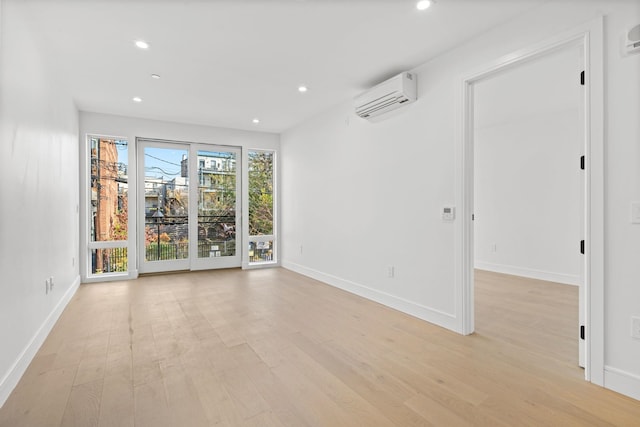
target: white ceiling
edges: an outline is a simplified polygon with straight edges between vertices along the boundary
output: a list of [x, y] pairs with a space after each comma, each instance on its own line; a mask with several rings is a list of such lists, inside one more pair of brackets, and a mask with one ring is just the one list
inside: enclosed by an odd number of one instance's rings
[[[47, 55], [67, 80], [78, 108], [84, 111], [278, 133], [332, 106], [349, 99], [371, 86], [402, 71], [411, 69], [485, 31], [522, 13], [547, 0], [440, 0], [427, 11], [418, 11], [413, 0], [48, 0], [4, 0], [18, 4]], [[148, 40], [152, 47], [144, 52], [133, 45], [136, 39]], [[307, 84], [310, 91], [302, 95], [296, 90], [299, 84]], [[131, 102], [134, 95], [143, 98], [143, 103]], [[156, 81], [149, 76], [154, 72], [162, 78]], [[251, 124], [254, 117], [260, 118], [260, 125]]]

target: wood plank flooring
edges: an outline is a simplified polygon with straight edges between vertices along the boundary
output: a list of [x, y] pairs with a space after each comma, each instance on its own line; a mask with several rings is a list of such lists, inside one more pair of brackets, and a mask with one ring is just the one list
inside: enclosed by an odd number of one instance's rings
[[640, 402], [585, 382], [577, 361], [576, 321], [578, 288], [478, 271], [476, 277], [476, 334], [467, 338], [280, 268], [260, 270], [225, 270], [144, 277], [137, 280], [81, 286], [0, 413], [1, 426], [422, 426], [640, 426]]

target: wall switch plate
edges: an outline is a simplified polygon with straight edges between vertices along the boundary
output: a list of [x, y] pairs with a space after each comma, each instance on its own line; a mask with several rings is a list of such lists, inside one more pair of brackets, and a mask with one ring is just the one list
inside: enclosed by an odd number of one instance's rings
[[640, 202], [631, 202], [631, 223], [634, 224], [640, 224]]
[[455, 218], [455, 207], [451, 206], [444, 206], [442, 210], [442, 219], [445, 221], [453, 221]]
[[640, 317], [633, 317], [631, 318], [632, 322], [632, 327], [631, 336], [634, 338], [640, 339]]

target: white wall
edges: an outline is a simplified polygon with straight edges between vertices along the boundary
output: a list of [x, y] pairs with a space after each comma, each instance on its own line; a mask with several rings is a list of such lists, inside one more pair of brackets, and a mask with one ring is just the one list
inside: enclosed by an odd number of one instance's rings
[[[246, 131], [215, 127], [150, 120], [87, 112], [80, 112], [80, 170], [86, 173], [87, 169], [86, 135], [99, 135], [123, 137], [129, 141], [129, 167], [128, 172], [130, 201], [129, 206], [129, 277], [133, 278], [137, 277], [137, 269], [131, 266], [137, 265], [135, 245], [137, 211], [135, 202], [137, 196], [136, 187], [138, 173], [136, 166], [136, 138], [140, 138], [242, 147], [243, 151], [243, 165], [242, 188], [247, 188], [248, 182], [246, 155], [248, 149], [278, 150], [280, 146], [280, 135], [271, 133]], [[82, 248], [80, 259], [80, 270], [83, 281], [102, 280], [106, 278], [87, 279], [87, 252], [85, 243], [88, 238], [88, 212], [84, 209], [87, 204], [87, 181], [82, 180], [80, 191], [80, 224]], [[243, 230], [247, 229], [248, 215], [243, 216]], [[249, 203], [245, 193], [243, 197], [245, 207]], [[246, 231], [243, 239], [247, 241]]]
[[474, 145], [475, 176], [474, 189], [474, 220], [475, 268], [576, 285], [580, 283], [581, 262], [578, 243], [583, 238], [581, 226], [583, 183], [578, 159], [584, 153], [581, 92], [585, 89], [580, 85], [579, 74], [583, 67], [579, 47], [568, 47], [510, 69], [474, 85], [475, 126]]
[[[453, 271], [454, 257], [453, 224], [441, 222], [440, 211], [443, 205], [452, 203], [454, 198], [453, 139], [446, 131], [453, 131], [452, 97], [447, 98], [448, 86], [433, 84], [433, 78], [421, 72], [418, 80], [419, 98], [443, 100], [441, 103], [420, 101], [407, 107], [390, 119], [372, 124], [354, 116], [349, 102], [282, 134], [283, 194], [283, 265], [431, 321], [453, 328], [455, 320]], [[394, 278], [387, 277], [389, 266], [394, 266]]]
[[131, 145], [130, 152], [136, 137], [154, 139], [234, 146], [246, 148], [255, 148], [272, 149], [279, 148], [279, 142], [280, 138], [278, 134], [259, 132], [255, 132], [208, 126], [143, 119], [113, 115], [88, 112], [80, 112], [80, 133], [83, 138], [88, 134], [127, 137]]
[[[21, 376], [62, 310], [79, 285], [77, 261], [78, 247], [78, 216], [76, 210], [78, 202], [78, 114], [60, 79], [53, 75], [41, 47], [33, 37], [28, 21], [20, 12], [13, 2], [1, 4], [0, 115], [0, 400], [1, 406]], [[45, 279], [54, 277], [54, 287], [51, 293], [45, 295]]]
[[[604, 2], [550, 2], [529, 12], [418, 68], [419, 100], [394, 117], [373, 125], [354, 118], [350, 100], [282, 134], [283, 194], [283, 265], [453, 329], [460, 325], [461, 295], [456, 294], [457, 273], [454, 268], [454, 226], [440, 220], [440, 208], [455, 199], [454, 171], [458, 161], [454, 143], [460, 127], [460, 88], [463, 77], [511, 53], [535, 44], [605, 14], [606, 117], [605, 278], [605, 385], [640, 399], [640, 342], [630, 337], [630, 316], [640, 314], [640, 262], [640, 226], [630, 225], [629, 202], [640, 198], [640, 56], [621, 57], [619, 42], [624, 28], [640, 23], [640, 2], [622, 0]], [[396, 278], [386, 278], [388, 264], [396, 266]]]

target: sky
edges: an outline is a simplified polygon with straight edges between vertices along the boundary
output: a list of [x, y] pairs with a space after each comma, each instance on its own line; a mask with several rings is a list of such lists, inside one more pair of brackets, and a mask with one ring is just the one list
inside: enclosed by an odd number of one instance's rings
[[[161, 179], [168, 181], [181, 176], [181, 160], [190, 153], [188, 147], [182, 148], [174, 148], [144, 147], [144, 162], [145, 176], [150, 178]], [[116, 143], [118, 156], [117, 163], [128, 167], [128, 154], [129, 146], [126, 140], [117, 140]], [[198, 151], [198, 156], [221, 157], [226, 157], [231, 154], [227, 152], [207, 151]]]
[[[144, 147], [144, 157], [145, 177], [161, 178], [165, 180], [170, 180], [181, 175], [181, 161], [184, 156], [188, 156], [188, 149], [159, 148], [155, 147]], [[211, 157], [224, 157], [228, 153], [220, 152], [198, 151], [198, 155], [208, 155]]]
[[181, 168], [180, 163], [183, 157], [188, 155], [188, 149], [171, 149], [151, 147], [144, 147], [144, 160], [145, 176], [149, 177], [160, 178], [164, 180], [170, 180], [181, 175]]

